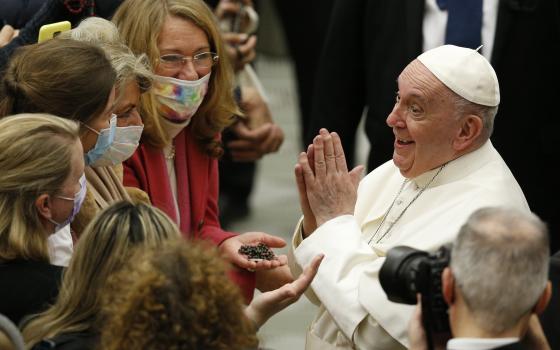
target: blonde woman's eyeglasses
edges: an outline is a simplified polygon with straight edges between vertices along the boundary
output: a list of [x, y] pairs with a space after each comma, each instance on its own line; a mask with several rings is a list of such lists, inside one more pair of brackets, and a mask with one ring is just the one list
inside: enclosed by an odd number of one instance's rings
[[160, 66], [164, 68], [171, 69], [179, 69], [183, 67], [188, 61], [192, 62], [195, 68], [199, 68], [206, 69], [211, 67], [219, 61], [219, 57], [216, 53], [210, 52], [203, 52], [192, 56], [185, 56], [178, 54], [168, 54], [160, 56], [158, 60]]

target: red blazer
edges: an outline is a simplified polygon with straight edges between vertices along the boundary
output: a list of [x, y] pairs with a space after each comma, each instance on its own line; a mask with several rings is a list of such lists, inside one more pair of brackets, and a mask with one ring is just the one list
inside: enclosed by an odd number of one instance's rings
[[[180, 228], [185, 237], [210, 240], [217, 245], [236, 234], [222, 230], [219, 222], [217, 201], [219, 192], [218, 183], [218, 161], [201, 152], [192, 135], [188, 126], [180, 132], [174, 139], [175, 151], [175, 162], [180, 220]], [[134, 155], [124, 163], [124, 185], [140, 188], [148, 194], [153, 205], [163, 211], [177, 223], [175, 203], [169, 182], [166, 161], [162, 150], [141, 143]], [[248, 271], [233, 267], [229, 277], [240, 287], [247, 302], [251, 300], [255, 286], [255, 274]], [[179, 181], [186, 177], [188, 181]]]

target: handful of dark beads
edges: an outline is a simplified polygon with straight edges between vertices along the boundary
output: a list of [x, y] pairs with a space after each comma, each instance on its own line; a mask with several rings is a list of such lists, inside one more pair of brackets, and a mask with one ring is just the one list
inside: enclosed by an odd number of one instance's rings
[[263, 243], [259, 243], [258, 245], [245, 245], [241, 246], [237, 253], [239, 253], [247, 256], [249, 260], [256, 260], [260, 259], [265, 260], [273, 260], [277, 258], [274, 253], [267, 245]]

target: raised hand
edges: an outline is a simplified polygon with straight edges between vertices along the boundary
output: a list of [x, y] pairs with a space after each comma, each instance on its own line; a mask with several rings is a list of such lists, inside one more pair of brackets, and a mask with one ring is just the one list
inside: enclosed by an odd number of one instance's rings
[[249, 306], [245, 310], [245, 314], [249, 319], [253, 321], [258, 328], [264, 324], [270, 317], [298, 300], [309, 286], [316, 274], [324, 255], [317, 255], [305, 269], [301, 275], [293, 282], [285, 285], [273, 291], [267, 292], [255, 297]]
[[[342, 215], [353, 214], [357, 196], [357, 187], [363, 171], [363, 166], [358, 166], [349, 172], [347, 168], [346, 161], [340, 138], [337, 133], [330, 133], [325, 129], [321, 129], [319, 135], [314, 138], [312, 151], [313, 155], [313, 167], [307, 154], [303, 153], [299, 155], [298, 163], [302, 173], [309, 207], [314, 215], [318, 226], [329, 220]], [[300, 185], [298, 181], [298, 190]]]

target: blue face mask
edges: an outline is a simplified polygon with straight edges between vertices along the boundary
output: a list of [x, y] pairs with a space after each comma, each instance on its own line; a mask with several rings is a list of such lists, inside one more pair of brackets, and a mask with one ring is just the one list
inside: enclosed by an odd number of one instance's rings
[[116, 128], [117, 115], [113, 114], [110, 120], [110, 127], [102, 130], [98, 131], [84, 124], [84, 126], [90, 130], [98, 135], [97, 141], [94, 147], [90, 150], [84, 155], [85, 159], [85, 165], [90, 167], [101, 166], [96, 164], [110, 148], [114, 141]]
[[99, 167], [116, 165], [121, 163], [132, 156], [139, 144], [143, 129], [143, 125], [139, 126], [116, 127], [114, 141], [109, 149], [95, 162], [95, 166]]

